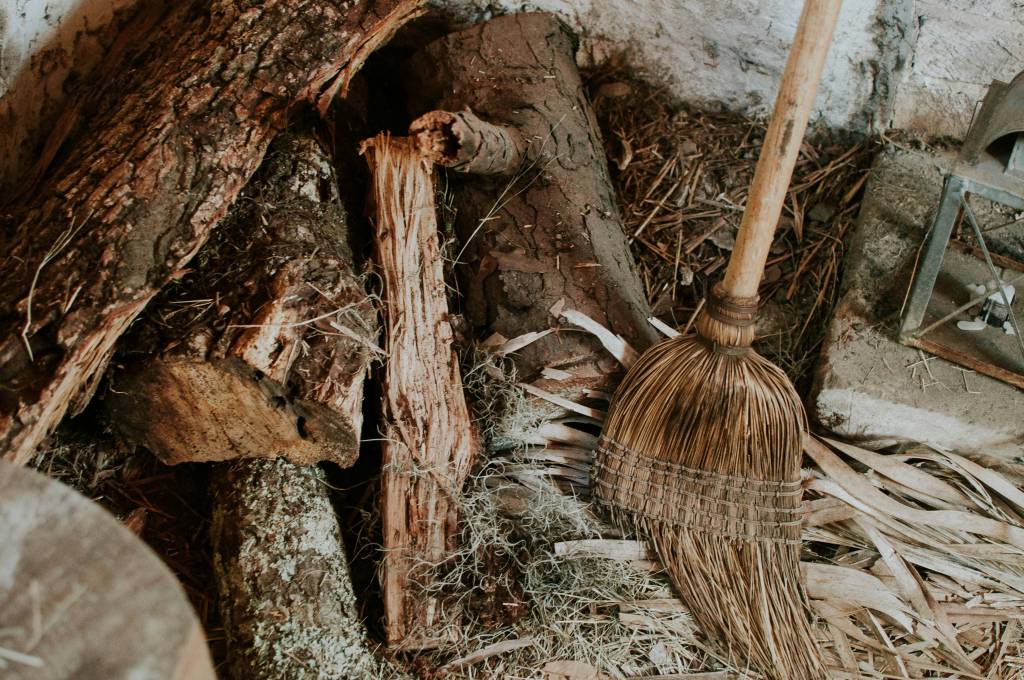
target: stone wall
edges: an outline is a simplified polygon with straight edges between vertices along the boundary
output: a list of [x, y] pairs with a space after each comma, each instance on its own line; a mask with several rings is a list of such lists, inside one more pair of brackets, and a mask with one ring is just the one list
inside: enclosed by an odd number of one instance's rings
[[892, 127], [912, 129], [933, 134], [946, 134], [960, 138], [967, 131], [976, 103], [981, 99], [993, 79], [1010, 80], [1024, 68], [1024, 3], [1020, 0], [919, 0], [905, 3], [913, 6], [908, 38], [913, 47], [911, 57], [906, 63], [896, 95]]
[[[909, 128], [928, 136], [963, 137], [976, 104], [993, 78], [1008, 80], [1024, 68], [1024, 3], [1020, 0], [845, 0], [817, 103], [817, 114], [826, 125], [858, 131]], [[469, 18], [480, 18], [494, 12], [539, 9], [556, 12], [585, 36], [584, 49], [598, 58], [626, 48], [633, 60], [688, 100], [714, 100], [753, 112], [770, 108], [803, 0], [493, 0], [436, 0], [436, 4], [453, 7]]]
[[[859, 131], [906, 127], [927, 136], [963, 136], [976, 103], [993, 77], [1008, 80], [1024, 67], [1024, 2], [1020, 0], [845, 0], [837, 33], [817, 102], [817, 119], [829, 126]], [[770, 108], [803, 0], [457, 0], [432, 0], [433, 4], [471, 21], [505, 12], [538, 9], [556, 12], [585, 37], [582, 55], [590, 60], [625, 51], [633, 61], [688, 101], [716, 101], [754, 113]], [[40, 132], [50, 128], [59, 114], [71, 84], [98, 63], [116, 31], [134, 6], [170, 0], [0, 0], [0, 189], [14, 185], [37, 151]]]

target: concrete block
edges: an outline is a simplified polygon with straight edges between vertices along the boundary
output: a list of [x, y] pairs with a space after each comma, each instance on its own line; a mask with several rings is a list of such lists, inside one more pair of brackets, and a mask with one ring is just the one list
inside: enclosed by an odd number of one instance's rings
[[[825, 341], [810, 402], [811, 417], [832, 431], [875, 448], [898, 442], [918, 442], [968, 453], [982, 453], [1009, 459], [1024, 457], [1024, 391], [977, 373], [965, 372], [954, 364], [896, 342], [900, 312], [921, 241], [937, 205], [945, 169], [952, 158], [923, 152], [894, 149], [880, 154], [872, 169], [858, 223], [847, 254], [841, 298]], [[978, 218], [999, 219], [999, 212], [994, 210]]]

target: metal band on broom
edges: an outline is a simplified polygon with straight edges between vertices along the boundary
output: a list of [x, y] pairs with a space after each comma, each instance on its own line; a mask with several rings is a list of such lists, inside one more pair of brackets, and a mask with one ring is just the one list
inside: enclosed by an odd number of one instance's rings
[[702, 630], [736, 666], [753, 666], [774, 680], [815, 680], [826, 675], [812, 629], [800, 574], [800, 458], [806, 418], [798, 396], [784, 372], [752, 350], [758, 288], [821, 75], [842, 0], [806, 0], [752, 184], [737, 241], [723, 282], [717, 285], [695, 324], [696, 334], [669, 339], [651, 348], [632, 366], [617, 391], [597, 450], [595, 493], [619, 523], [648, 537]]

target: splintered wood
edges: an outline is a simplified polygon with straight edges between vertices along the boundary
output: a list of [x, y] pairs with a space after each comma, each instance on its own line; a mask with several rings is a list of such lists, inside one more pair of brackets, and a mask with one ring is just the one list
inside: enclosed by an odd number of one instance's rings
[[[265, 149], [300, 103], [329, 102], [373, 49], [422, 9], [420, 0], [339, 1], [285, 0], [258, 7], [239, 2], [218, 2], [212, 11], [205, 2], [168, 3], [167, 17], [135, 42], [114, 74], [85, 97], [80, 134], [43, 178], [24, 205], [10, 206], [0, 230], [0, 378], [0, 455], [23, 464], [67, 411], [78, 412], [89, 402], [117, 341], [160, 288], [182, 274], [261, 161]], [[65, 140], [58, 138], [47, 142], [59, 147]]]
[[240, 458], [284, 458], [303, 465], [328, 460], [347, 468], [358, 456], [364, 383], [372, 358], [378, 353], [376, 311], [355, 271], [349, 246], [349, 221], [338, 196], [337, 178], [328, 156], [309, 130], [295, 130], [278, 136], [262, 166], [197, 259], [201, 266], [160, 294], [125, 339], [132, 350], [120, 356], [111, 375], [115, 387], [103, 399], [110, 426], [128, 440], [145, 446], [167, 464]]
[[384, 377], [384, 405], [386, 429], [383, 434], [382, 511], [384, 555], [383, 592], [388, 644], [403, 649], [425, 648], [442, 643], [448, 635], [446, 628], [455, 616], [437, 596], [425, 593], [431, 567], [443, 561], [455, 546], [457, 535], [457, 500], [478, 448], [464, 396], [449, 318], [438, 238], [431, 165], [406, 140], [381, 135], [363, 145], [372, 174], [372, 194], [377, 262], [383, 282], [387, 361]]

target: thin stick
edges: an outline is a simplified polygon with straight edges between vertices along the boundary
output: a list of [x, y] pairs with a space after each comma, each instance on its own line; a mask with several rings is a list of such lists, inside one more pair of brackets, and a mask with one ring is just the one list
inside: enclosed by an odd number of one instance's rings
[[[73, 216], [67, 229], [59, 235], [42, 259], [34, 273], [26, 300], [26, 320], [21, 332], [21, 337], [25, 345], [30, 361], [34, 362], [34, 356], [28, 336], [32, 323], [32, 310], [33, 298], [42, 270], [64, 250], [81, 228], [81, 224], [76, 228]], [[82, 223], [88, 222], [88, 216]]]
[[[996, 286], [991, 283], [985, 283], [986, 291], [980, 295], [973, 297], [967, 302], [928, 326], [915, 332], [913, 337], [921, 337], [970, 308], [984, 301], [990, 294], [996, 290]], [[1023, 274], [1006, 283], [1014, 285], [1024, 280], [1024, 274]]]

